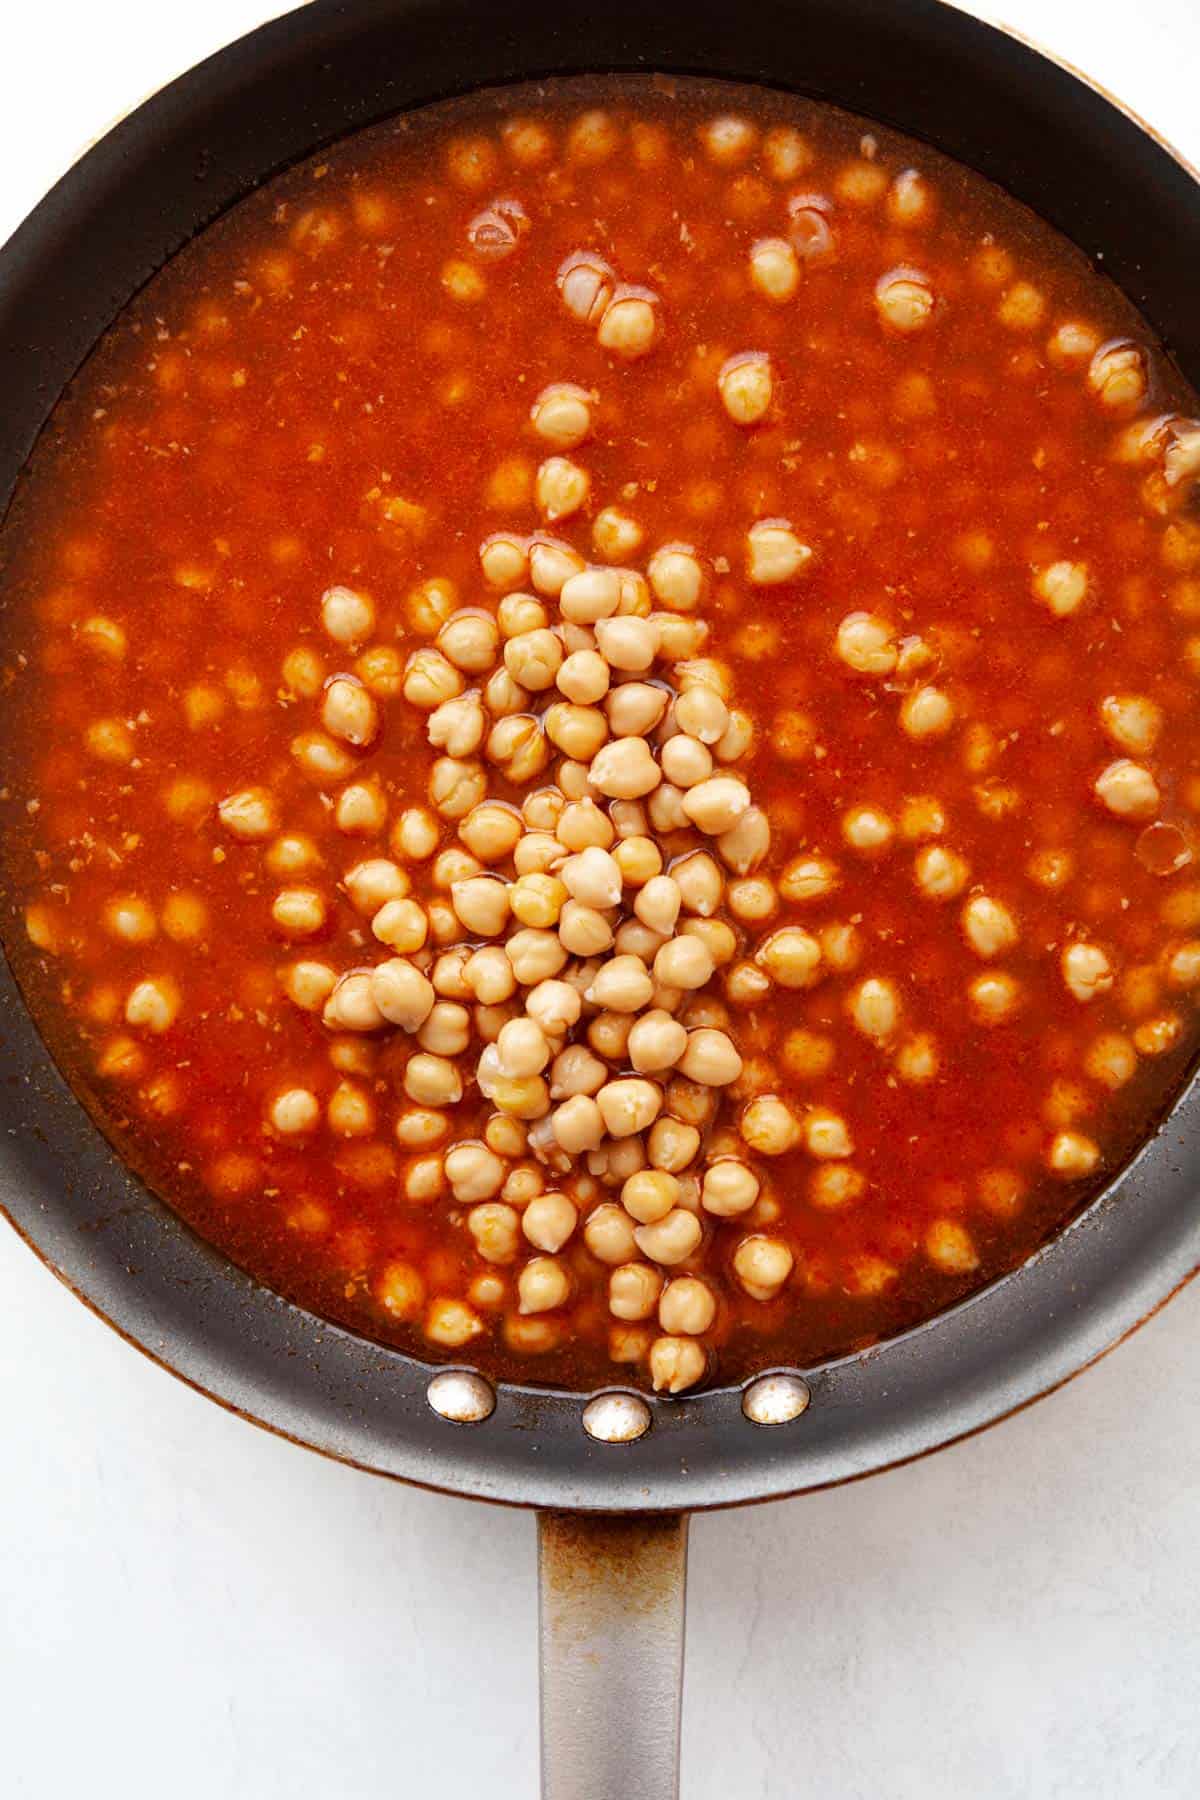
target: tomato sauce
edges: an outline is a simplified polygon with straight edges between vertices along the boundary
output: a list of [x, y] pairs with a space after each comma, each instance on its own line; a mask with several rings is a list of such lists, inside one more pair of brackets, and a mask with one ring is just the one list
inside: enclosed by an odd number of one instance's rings
[[[760, 1197], [741, 1218], [703, 1217], [702, 1243], [666, 1275], [695, 1274], [713, 1297], [712, 1321], [696, 1334], [718, 1380], [789, 1360], [806, 1366], [910, 1327], [1025, 1259], [1108, 1180], [1163, 1116], [1195, 1054], [1199, 947], [1200, 543], [1192, 399], [1136, 314], [1071, 245], [980, 177], [922, 146], [828, 108], [764, 90], [600, 78], [456, 101], [358, 133], [263, 186], [175, 257], [122, 314], [53, 414], [0, 537], [9, 731], [3, 757], [7, 948], [49, 1047], [119, 1152], [205, 1237], [277, 1291], [368, 1337], [527, 1379], [581, 1385], [646, 1376], [655, 1317], [620, 1321], [609, 1307], [612, 1267], [588, 1249], [586, 1218], [621, 1192], [578, 1161], [554, 1185], [573, 1195], [580, 1226], [550, 1258], [565, 1276], [563, 1304], [523, 1314], [514, 1257], [489, 1262], [454, 1191], [409, 1192], [412, 1165], [484, 1136], [494, 1111], [475, 1082], [483, 1030], [454, 1052], [463, 1090], [426, 1143], [397, 1136], [413, 1042], [403, 1031], [336, 1031], [288, 994], [289, 969], [306, 957], [342, 975], [384, 955], [345, 878], [364, 858], [390, 860], [420, 908], [438, 899], [435, 860], [396, 849], [405, 810], [429, 811], [439, 852], [457, 843], [458, 822], [432, 804], [428, 714], [404, 699], [405, 670], [456, 607], [495, 616], [503, 595], [481, 572], [480, 545], [541, 532], [592, 565], [644, 568], [659, 546], [681, 546], [703, 572], [704, 655], [721, 663], [749, 740], [735, 767], [770, 822], [771, 848], [726, 901], [737, 946], [700, 995], [744, 1063], [710, 1128], [756, 1168]], [[591, 260], [653, 313], [649, 351], [628, 355], [569, 307], [567, 272]], [[738, 1118], [767, 1093], [801, 1123], [831, 1113], [852, 1147], [745, 1150]], [[339, 672], [373, 695], [383, 726], [367, 745], [303, 751]], [[550, 475], [530, 409], [556, 383], [587, 396], [591, 431]], [[785, 580], [753, 580], [747, 533], [778, 520], [809, 554]], [[762, 975], [770, 935], [793, 927], [819, 947], [820, 978], [798, 986]], [[734, 1259], [747, 1230], [787, 1247], [788, 1275], [766, 1298], [747, 1291]], [[330, 641], [321, 597], [339, 586], [371, 602], [365, 640]], [[275, 828], [259, 840], [230, 834], [219, 807], [248, 788], [267, 797]], [[319, 1117], [296, 1133], [271, 1123], [279, 1090], [315, 1096]], [[281, 888], [302, 887], [316, 924], [296, 938], [274, 910]], [[492, 767], [486, 793], [517, 807], [531, 789]], [[310, 848], [288, 875], [287, 834]], [[431, 1328], [436, 1301], [466, 1309]], [[694, 845], [675, 831], [665, 863]]]

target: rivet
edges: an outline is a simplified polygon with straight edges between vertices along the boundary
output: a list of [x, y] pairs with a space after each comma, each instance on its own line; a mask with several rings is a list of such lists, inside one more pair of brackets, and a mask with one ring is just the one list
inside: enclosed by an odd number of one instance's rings
[[595, 1395], [585, 1406], [582, 1416], [583, 1429], [594, 1440], [605, 1443], [626, 1443], [635, 1441], [645, 1434], [652, 1422], [651, 1410], [642, 1396], [626, 1391], [611, 1391]]
[[808, 1407], [811, 1396], [807, 1383], [798, 1375], [788, 1372], [775, 1372], [758, 1377], [747, 1386], [742, 1396], [742, 1409], [746, 1418], [756, 1425], [774, 1426], [789, 1423], [801, 1415]]
[[487, 1419], [495, 1409], [496, 1397], [491, 1384], [476, 1371], [451, 1369], [440, 1372], [430, 1380], [427, 1390], [427, 1400], [433, 1411], [448, 1421], [458, 1423], [478, 1423]]

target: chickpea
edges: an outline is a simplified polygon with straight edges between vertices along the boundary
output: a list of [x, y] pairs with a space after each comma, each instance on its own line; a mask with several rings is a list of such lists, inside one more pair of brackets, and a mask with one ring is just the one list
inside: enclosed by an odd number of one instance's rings
[[549, 1039], [563, 1036], [579, 1019], [582, 1009], [582, 996], [566, 982], [543, 978], [526, 995], [526, 1011], [536, 1021]]
[[1013, 977], [1003, 970], [976, 977], [968, 986], [968, 998], [973, 1015], [979, 1023], [989, 1026], [1006, 1023], [1018, 1009], [1022, 1002], [1021, 989]]
[[1115, 340], [1098, 348], [1090, 361], [1087, 377], [1089, 388], [1102, 406], [1111, 411], [1131, 411], [1141, 404], [1147, 393], [1147, 381], [1145, 355], [1135, 344]]
[[423, 861], [433, 854], [437, 847], [439, 830], [436, 820], [428, 810], [422, 807], [406, 808], [396, 822], [391, 835], [391, 847], [396, 854], [412, 861]]
[[750, 793], [739, 780], [727, 775], [720, 775], [701, 780], [683, 794], [681, 805], [686, 818], [707, 835], [718, 836], [731, 830], [750, 806]]
[[540, 1074], [550, 1060], [550, 1047], [540, 1026], [531, 1018], [516, 1018], [502, 1026], [496, 1040], [496, 1046], [499, 1070], [503, 1075], [519, 1079]]
[[286, 888], [276, 895], [271, 910], [273, 922], [284, 936], [295, 939], [313, 936], [324, 927], [327, 916], [326, 904], [321, 894], [312, 888]]
[[970, 877], [969, 864], [956, 853], [940, 845], [929, 845], [918, 852], [914, 862], [914, 869], [918, 886], [926, 897], [940, 901], [954, 898], [962, 891]]
[[505, 666], [512, 678], [523, 688], [531, 692], [541, 692], [553, 686], [563, 659], [562, 646], [557, 636], [545, 627], [520, 633], [508, 639], [503, 652]]
[[747, 579], [755, 586], [773, 586], [791, 581], [801, 574], [812, 559], [813, 551], [797, 535], [786, 520], [764, 519], [753, 524], [745, 537]]
[[617, 955], [604, 964], [583, 996], [590, 1004], [621, 1013], [636, 1013], [647, 1005], [652, 995], [654, 984], [644, 964], [639, 958], [631, 955]]
[[749, 1211], [758, 1200], [761, 1189], [759, 1179], [748, 1165], [736, 1157], [726, 1156], [710, 1162], [704, 1174], [701, 1190], [701, 1205], [706, 1212], [721, 1218], [738, 1216]]
[[1035, 571], [1032, 585], [1034, 595], [1056, 618], [1067, 618], [1078, 612], [1087, 600], [1089, 592], [1089, 575], [1085, 565], [1061, 559]]
[[1009, 909], [985, 893], [970, 898], [962, 908], [961, 919], [963, 931], [970, 948], [982, 958], [992, 958], [1005, 952], [1015, 946], [1019, 935], [1017, 926]]
[[577, 1094], [560, 1104], [552, 1114], [553, 1135], [560, 1148], [570, 1155], [576, 1155], [598, 1147], [604, 1137], [605, 1121], [596, 1100], [589, 1095]]
[[596, 252], [580, 251], [569, 256], [560, 267], [556, 279], [563, 305], [570, 315], [586, 325], [598, 326], [613, 295], [615, 279], [612, 269]]
[[556, 672], [556, 684], [567, 699], [580, 706], [590, 706], [604, 698], [609, 688], [609, 664], [595, 650], [581, 650], [566, 657]]
[[429, 780], [429, 799], [435, 810], [445, 818], [460, 819], [480, 804], [486, 792], [487, 778], [482, 766], [475, 760], [442, 756], [435, 761]]
[[322, 625], [326, 633], [334, 642], [346, 646], [358, 645], [368, 639], [375, 627], [375, 610], [372, 601], [366, 596], [344, 586], [333, 586], [323, 593], [320, 604]]
[[530, 573], [530, 556], [527, 542], [508, 533], [497, 533], [484, 540], [479, 549], [479, 560], [484, 578], [491, 587], [504, 591], [517, 589]]
[[756, 353], [745, 353], [727, 360], [718, 375], [717, 386], [726, 413], [734, 423], [746, 427], [760, 423], [770, 411], [774, 394], [774, 379], [769, 356]]
[[403, 958], [397, 957], [376, 965], [369, 978], [371, 998], [382, 1020], [399, 1026], [407, 1032], [414, 1033], [422, 1027], [435, 1006], [436, 994], [433, 985], [422, 972]]
[[835, 648], [839, 659], [856, 673], [874, 676], [886, 676], [896, 669], [899, 653], [893, 627], [885, 620], [864, 610], [845, 615], [838, 627]]
[[467, 1216], [467, 1225], [478, 1254], [490, 1264], [503, 1265], [515, 1261], [520, 1248], [520, 1217], [512, 1206], [500, 1201], [485, 1201], [472, 1207]]
[[332, 678], [326, 683], [321, 709], [322, 722], [330, 733], [358, 748], [367, 748], [378, 734], [380, 726], [378, 704], [356, 676], [340, 675]]
[[858, 1170], [843, 1162], [826, 1162], [814, 1170], [809, 1182], [808, 1193], [810, 1204], [822, 1211], [840, 1211], [852, 1205], [864, 1195], [867, 1186], [866, 1179]]
[[129, 1026], [157, 1035], [167, 1032], [175, 1022], [182, 1005], [182, 994], [177, 982], [169, 974], [145, 979], [135, 984], [127, 997], [124, 1010], [125, 1021]]
[[583, 1236], [587, 1249], [599, 1261], [611, 1267], [631, 1262], [635, 1257], [637, 1248], [634, 1233], [634, 1222], [620, 1205], [613, 1203], [606, 1203], [594, 1208], [585, 1222]]
[[423, 1329], [427, 1340], [446, 1348], [461, 1348], [484, 1330], [484, 1324], [472, 1307], [460, 1300], [449, 1297], [440, 1297], [433, 1300], [426, 1313]]
[[544, 518], [551, 524], [572, 516], [586, 504], [591, 490], [591, 480], [587, 471], [567, 458], [557, 456], [545, 460], [538, 468], [534, 488], [535, 503]]
[[789, 926], [773, 932], [761, 945], [755, 956], [755, 961], [778, 985], [791, 989], [809, 988], [820, 978], [822, 957], [820, 943], [801, 927]]
[[1064, 983], [1073, 997], [1081, 1002], [1087, 1002], [1113, 988], [1114, 974], [1109, 959], [1101, 947], [1095, 944], [1076, 941], [1064, 947], [1061, 957], [1061, 966]]
[[680, 1183], [672, 1173], [655, 1169], [640, 1169], [628, 1177], [622, 1188], [622, 1203], [632, 1218], [640, 1224], [651, 1224], [667, 1217], [675, 1209], [680, 1197]]
[[299, 1138], [316, 1129], [320, 1120], [320, 1105], [316, 1094], [310, 1093], [308, 1087], [286, 1087], [281, 1094], [275, 1094], [268, 1113], [272, 1127], [283, 1138]]
[[894, 837], [895, 826], [889, 816], [879, 808], [865, 804], [850, 808], [842, 817], [842, 836], [849, 847], [864, 855], [881, 855], [890, 848]]
[[537, 1196], [530, 1201], [522, 1216], [521, 1225], [526, 1239], [537, 1249], [553, 1255], [564, 1247], [575, 1232], [578, 1222], [578, 1209], [564, 1193], [551, 1191]]
[[1133, 1034], [1134, 1045], [1140, 1056], [1154, 1056], [1166, 1054], [1176, 1047], [1182, 1034], [1182, 1020], [1177, 1013], [1170, 1013], [1139, 1023]]
[[761, 1094], [751, 1101], [743, 1110], [739, 1124], [740, 1135], [750, 1148], [764, 1155], [781, 1155], [796, 1147], [801, 1138], [801, 1125], [784, 1101], [774, 1094]]
[[667, 1266], [674, 1266], [687, 1260], [698, 1248], [703, 1235], [703, 1226], [695, 1214], [677, 1206], [666, 1215], [650, 1223], [637, 1226], [634, 1231], [635, 1243], [648, 1260]]
[[424, 1304], [425, 1294], [424, 1283], [418, 1271], [408, 1264], [394, 1261], [385, 1268], [376, 1288], [376, 1296], [381, 1304], [393, 1317], [407, 1321], [416, 1317]]
[[1097, 1083], [1114, 1091], [1127, 1083], [1136, 1071], [1138, 1063], [1137, 1051], [1130, 1039], [1119, 1033], [1103, 1033], [1092, 1042], [1084, 1058], [1084, 1072]]
[[658, 1308], [659, 1324], [665, 1333], [683, 1336], [699, 1336], [710, 1329], [716, 1316], [716, 1302], [711, 1290], [704, 1281], [692, 1276], [680, 1276], [672, 1279], [662, 1293]]
[[644, 533], [636, 520], [616, 507], [605, 507], [594, 519], [592, 531], [592, 541], [595, 552], [606, 561], [620, 563], [634, 556], [642, 544]]
[[592, 763], [590, 776], [592, 784], [601, 794], [614, 798], [637, 799], [649, 793], [661, 782], [661, 772], [643, 738], [623, 737], [605, 744], [597, 753]]
[[466, 685], [461, 674], [437, 649], [423, 648], [413, 653], [408, 659], [403, 684], [403, 695], [409, 704], [421, 710], [432, 713], [445, 702], [462, 694]]
[[597, 340], [601, 347], [627, 360], [634, 360], [646, 355], [653, 349], [659, 330], [657, 296], [647, 289], [620, 285], [616, 289], [599, 322]]
[[1091, 1140], [1075, 1131], [1065, 1130], [1056, 1134], [1049, 1147], [1046, 1158], [1047, 1166], [1051, 1172], [1065, 1179], [1079, 1179], [1092, 1173], [1100, 1162], [1099, 1147]]
[[753, 1235], [742, 1239], [734, 1252], [733, 1271], [740, 1286], [753, 1299], [764, 1301], [774, 1298], [787, 1281], [794, 1267], [794, 1254], [784, 1242], [762, 1235]]
[[904, 1041], [897, 1049], [895, 1060], [895, 1069], [899, 1078], [910, 1084], [917, 1085], [923, 1084], [935, 1078], [939, 1070], [940, 1062], [936, 1041], [930, 1033], [917, 1033]]
[[338, 1136], [349, 1138], [370, 1136], [375, 1127], [375, 1107], [370, 1095], [362, 1088], [345, 1079], [336, 1086], [327, 1103], [326, 1120], [330, 1130]]
[[702, 1027], [689, 1032], [687, 1047], [679, 1062], [680, 1072], [689, 1079], [705, 1086], [726, 1086], [738, 1079], [742, 1072], [743, 1062], [734, 1044], [724, 1031]]
[[568, 579], [585, 572], [586, 566], [582, 558], [567, 545], [556, 540], [538, 538], [532, 541], [529, 551], [529, 572], [532, 585], [538, 593], [548, 596], [560, 595]]
[[657, 1074], [675, 1067], [687, 1046], [687, 1030], [662, 1009], [653, 1009], [644, 1013], [633, 1025], [628, 1037], [627, 1048], [632, 1066], [641, 1074]]
[[805, 1117], [803, 1124], [804, 1143], [810, 1154], [820, 1159], [840, 1159], [853, 1155], [854, 1145], [848, 1126], [839, 1115], [825, 1108], [813, 1108]]
[[534, 432], [558, 450], [574, 450], [592, 431], [592, 398], [586, 389], [569, 382], [555, 382], [549, 387], [544, 387], [534, 402], [529, 416], [533, 421]]
[[926, 686], [915, 690], [904, 698], [900, 710], [901, 727], [909, 737], [919, 741], [943, 735], [952, 727], [955, 717], [954, 704], [945, 693], [932, 686]]
[[336, 971], [319, 962], [305, 960], [289, 965], [282, 978], [282, 985], [289, 999], [303, 1011], [321, 1012], [337, 980]]
[[572, 1288], [566, 1268], [551, 1255], [535, 1256], [524, 1264], [518, 1275], [517, 1282], [519, 1309], [522, 1314], [535, 1314], [553, 1310], [565, 1304]]
[[[158, 923], [152, 907], [138, 896], [124, 896], [108, 902], [104, 914], [104, 925], [110, 935], [122, 942], [139, 944], [151, 941], [157, 935]], [[50, 949], [50, 943], [41, 943], [38, 947]]]
[[899, 998], [893, 983], [887, 979], [873, 977], [860, 982], [850, 995], [848, 1009], [852, 1022], [864, 1035], [879, 1040], [889, 1037], [896, 1027], [900, 1014]]
[[925, 1253], [933, 1264], [947, 1274], [958, 1275], [968, 1274], [979, 1266], [979, 1257], [970, 1234], [962, 1224], [955, 1220], [944, 1218], [933, 1222], [926, 1231], [924, 1242]]
[[429, 715], [427, 734], [429, 743], [456, 758], [470, 757], [478, 750], [483, 740], [487, 724], [483, 706], [477, 694], [467, 694], [446, 701]]
[[273, 835], [279, 828], [278, 811], [274, 798], [268, 790], [261, 786], [242, 790], [230, 795], [219, 803], [217, 810], [220, 822], [229, 834], [242, 842], [260, 842]]
[[467, 1141], [457, 1144], [447, 1152], [443, 1160], [444, 1171], [456, 1202], [467, 1203], [488, 1200], [499, 1192], [505, 1178], [505, 1166], [501, 1159], [482, 1142]]
[[628, 1262], [614, 1268], [609, 1279], [609, 1309], [613, 1316], [625, 1320], [642, 1320], [653, 1316], [663, 1285], [663, 1278], [657, 1270], [645, 1263]]
[[465, 1051], [470, 1041], [471, 1029], [471, 1017], [466, 1008], [458, 1002], [438, 1000], [416, 1035], [422, 1048], [446, 1057], [459, 1055]]
[[640, 673], [650, 669], [658, 653], [660, 638], [659, 627], [650, 617], [622, 616], [598, 620], [595, 625], [596, 642], [602, 658], [610, 667], [625, 672]]
[[1178, 990], [1188, 990], [1200, 984], [1200, 941], [1188, 940], [1172, 951], [1166, 964], [1166, 977], [1169, 985]]
[[766, 238], [755, 243], [750, 253], [750, 274], [753, 285], [762, 297], [776, 304], [782, 304], [793, 298], [799, 287], [800, 277], [800, 264], [793, 246], [784, 238]]
[[653, 970], [655, 980], [667, 987], [689, 991], [701, 988], [711, 979], [715, 968], [715, 961], [707, 945], [701, 940], [689, 934], [682, 934], [666, 942], [654, 955]]
[[609, 1077], [609, 1068], [586, 1046], [578, 1043], [569, 1045], [555, 1056], [551, 1071], [551, 1098], [561, 1100], [582, 1094], [593, 1097]]
[[1106, 767], [1097, 778], [1093, 788], [1100, 802], [1117, 817], [1134, 821], [1148, 820], [1159, 811], [1160, 795], [1156, 781], [1148, 769], [1129, 759], [1119, 759]]
[[381, 942], [400, 954], [407, 955], [423, 949], [429, 932], [428, 916], [420, 904], [409, 898], [386, 900], [372, 919], [372, 933]]
[[917, 332], [927, 327], [933, 318], [935, 304], [933, 292], [927, 278], [915, 270], [899, 268], [881, 277], [875, 288], [875, 302], [881, 321], [893, 330], [905, 335]]
[[419, 1052], [410, 1057], [404, 1069], [403, 1083], [404, 1091], [409, 1098], [421, 1104], [438, 1107], [457, 1104], [462, 1097], [462, 1081], [455, 1063], [444, 1056], [425, 1052]]
[[611, 1137], [620, 1139], [642, 1131], [654, 1121], [662, 1106], [662, 1092], [654, 1083], [639, 1077], [611, 1080], [599, 1091], [593, 1104], [599, 1112], [605, 1129]]
[[[627, 682], [612, 690], [605, 698], [604, 708], [610, 730], [615, 738], [641, 738], [653, 731], [662, 720], [668, 706], [668, 696], [663, 689], [642, 682]], [[631, 795], [623, 798], [635, 798], [640, 797]]]
[[387, 801], [375, 780], [367, 780], [348, 785], [338, 794], [334, 814], [334, 821], [338, 829], [348, 835], [374, 837], [382, 833], [387, 821]]
[[679, 890], [683, 908], [688, 912], [707, 919], [715, 912], [721, 901], [724, 889], [724, 880], [718, 865], [706, 852], [698, 851], [690, 854], [672, 866], [671, 876]]

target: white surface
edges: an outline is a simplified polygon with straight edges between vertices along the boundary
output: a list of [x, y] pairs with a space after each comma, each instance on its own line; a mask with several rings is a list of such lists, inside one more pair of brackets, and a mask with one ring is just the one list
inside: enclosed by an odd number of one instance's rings
[[[533, 1525], [526, 1516], [423, 1495], [346, 1471], [254, 1431], [158, 1372], [98, 1324], [7, 1234], [0, 1238], [0, 1443], [0, 1790], [11, 1796], [193, 1800], [436, 1794], [528, 1800], [537, 1787]], [[813, 1499], [699, 1520], [694, 1526], [684, 1758], [684, 1800], [1159, 1800], [1200, 1792], [1200, 1543], [1195, 1529], [1200, 1437], [1193, 1371], [1200, 1283], [1125, 1347], [1070, 1388], [989, 1434], [914, 1467]], [[258, 0], [208, 0], [203, 8], [126, 0], [47, 0], [8, 17], [0, 77], [0, 235], [5, 235], [87, 138], [154, 85], [268, 14]], [[1004, 16], [1107, 84], [1200, 162], [1197, 0], [1153, 0], [1101, 9], [1094, 0], [1008, 0]]]

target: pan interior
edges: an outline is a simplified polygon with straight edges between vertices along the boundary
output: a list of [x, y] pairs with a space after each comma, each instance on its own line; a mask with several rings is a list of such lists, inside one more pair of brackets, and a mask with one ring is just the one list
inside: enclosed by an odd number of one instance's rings
[[[250, 1285], [196, 1242], [114, 1163], [60, 1084], [10, 987], [5, 996], [5, 1055], [20, 1098], [20, 1130], [9, 1146], [4, 1191], [9, 1213], [57, 1268], [137, 1342], [171, 1344], [166, 1360], [211, 1392], [282, 1430], [369, 1466], [486, 1496], [600, 1504], [652, 1493], [656, 1505], [718, 1503], [860, 1473], [978, 1424], [1067, 1374], [1189, 1273], [1195, 1256], [1184, 1214], [1193, 1101], [1185, 1095], [1164, 1134], [1142, 1152], [1112, 1192], [1020, 1273], [924, 1331], [813, 1374], [814, 1405], [784, 1447], [741, 1426], [736, 1396], [718, 1392], [656, 1411], [655, 1424], [619, 1482], [582, 1438], [574, 1401], [505, 1388], [493, 1421], [473, 1435], [469, 1454], [426, 1409], [421, 1366], [336, 1331]], [[463, 8], [464, 40], [454, 68], [437, 48], [431, 11], [414, 8], [315, 10], [310, 27], [268, 28], [166, 94], [77, 169], [11, 245], [0, 342], [8, 366], [27, 363], [32, 321], [65, 257], [78, 256], [96, 209], [128, 204], [130, 226], [119, 255], [103, 254], [92, 317], [67, 307], [55, 353], [17, 385], [3, 445], [13, 479], [52, 398], [112, 311], [164, 254], [257, 176], [367, 117], [447, 90], [516, 73], [483, 54], [480, 18]], [[1157, 246], [1169, 221], [1176, 249], [1196, 242], [1195, 199], [1188, 179], [1167, 156], [1108, 106], [1026, 51], [951, 15], [914, 13], [907, 53], [925, 55], [932, 72], [971, 41], [982, 109], [1016, 90], [1023, 99], [1024, 148], [969, 123], [967, 107], [932, 84], [917, 119], [884, 65], [887, 28], [880, 27], [880, 69], [856, 85], [843, 84], [851, 17], [814, 8], [816, 55], [792, 79], [915, 129], [994, 172], [1093, 250], [1102, 243], [1087, 195], [1087, 149], [1126, 152], [1125, 175], [1153, 176], [1150, 207], [1105, 256], [1186, 366], [1197, 366], [1178, 296], [1178, 270]], [[328, 76], [304, 125], [244, 99], [249, 83], [264, 102], [297, 75], [297, 38], [328, 57]], [[701, 8], [695, 25], [695, 65], [742, 76], [762, 73], [768, 60], [759, 20], [734, 71], [712, 41], [713, 19]], [[1075, 177], [1034, 155], [1071, 118], [1084, 125]], [[190, 192], [180, 176], [202, 141], [223, 144], [222, 177]], [[508, 1424], [534, 1429], [549, 1454], [538, 1492]], [[383, 81], [370, 61], [399, 32], [413, 51], [405, 92], [389, 58]], [[579, 47], [584, 67], [623, 61], [619, 8], [612, 39]], [[720, 1427], [704, 1439], [689, 1430], [687, 1462], [708, 1480], [687, 1479], [678, 1432], [703, 1417]], [[526, 68], [540, 64], [527, 37], [521, 54]], [[653, 62], [678, 66], [660, 40]], [[773, 79], [788, 78], [772, 54]]]

